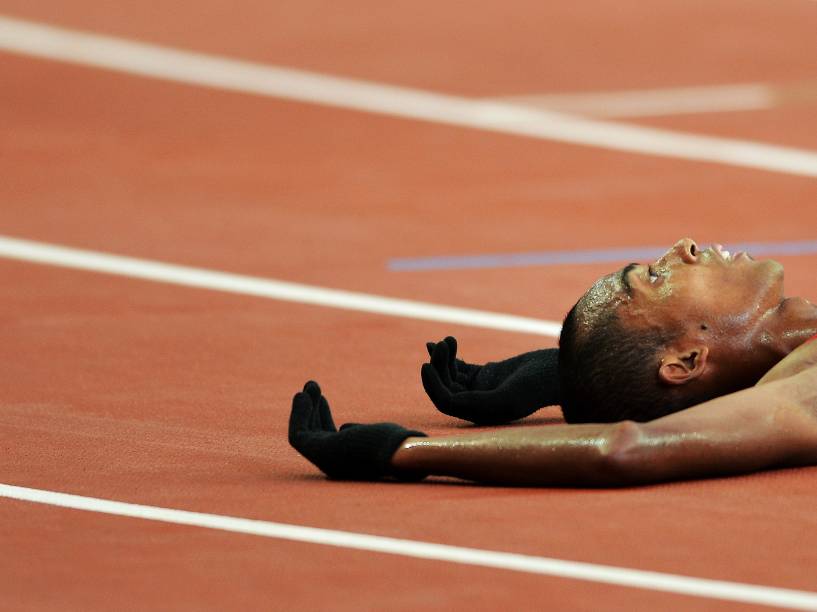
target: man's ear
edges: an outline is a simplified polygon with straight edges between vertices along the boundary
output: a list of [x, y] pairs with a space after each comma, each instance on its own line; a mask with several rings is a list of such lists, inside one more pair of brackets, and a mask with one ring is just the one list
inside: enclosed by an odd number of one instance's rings
[[659, 368], [658, 375], [663, 383], [673, 385], [681, 385], [686, 384], [698, 378], [705, 371], [708, 358], [708, 346], [702, 345], [680, 350], [669, 348], [663, 356]]

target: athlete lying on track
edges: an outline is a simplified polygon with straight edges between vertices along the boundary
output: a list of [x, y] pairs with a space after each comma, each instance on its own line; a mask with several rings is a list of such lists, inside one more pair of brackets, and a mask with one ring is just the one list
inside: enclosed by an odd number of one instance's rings
[[422, 367], [423, 385], [440, 411], [481, 424], [510, 422], [528, 415], [543, 406], [560, 402], [568, 425], [519, 427], [448, 437], [433, 437], [389, 423], [367, 425], [349, 424], [336, 430], [327, 402], [316, 383], [310, 382], [294, 397], [289, 428], [289, 443], [331, 478], [366, 480], [389, 478], [414, 481], [429, 475], [451, 476], [485, 483], [515, 485], [621, 486], [672, 480], [745, 473], [770, 468], [817, 464], [817, 359], [817, 342], [806, 342], [817, 333], [817, 308], [802, 298], [783, 298], [783, 266], [773, 261], [756, 261], [743, 252], [732, 256], [717, 246], [701, 251], [692, 240], [682, 239], [652, 265], [631, 264], [597, 281], [567, 315], [557, 349], [537, 351], [480, 367], [456, 359], [456, 341], [452, 338], [428, 346], [432, 361]]

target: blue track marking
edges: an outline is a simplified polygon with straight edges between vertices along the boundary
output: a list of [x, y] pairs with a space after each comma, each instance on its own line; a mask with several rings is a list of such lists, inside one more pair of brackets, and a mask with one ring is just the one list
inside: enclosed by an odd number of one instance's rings
[[[547, 251], [484, 255], [447, 256], [391, 259], [388, 263], [388, 268], [393, 271], [443, 270], [516, 267], [575, 264], [588, 264], [625, 261], [648, 261], [656, 258], [667, 250], [666, 246], [659, 247], [647, 246], [604, 249], [561, 251]], [[806, 241], [732, 243], [723, 247], [730, 252], [746, 251], [755, 257], [786, 256], [808, 255], [817, 253], [817, 240], [804, 240]]]

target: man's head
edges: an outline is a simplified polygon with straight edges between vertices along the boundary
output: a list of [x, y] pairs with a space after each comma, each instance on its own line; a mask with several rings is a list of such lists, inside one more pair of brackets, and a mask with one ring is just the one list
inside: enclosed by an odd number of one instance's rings
[[628, 419], [647, 421], [755, 383], [770, 367], [805, 339], [805, 335], [813, 330], [815, 308], [801, 299], [785, 300], [783, 294], [783, 267], [775, 261], [756, 261], [745, 253], [730, 254], [717, 245], [701, 251], [692, 239], [682, 239], [652, 264], [631, 264], [597, 281], [574, 306], [565, 320], [560, 340], [560, 390], [565, 418], [570, 422], [604, 422]]

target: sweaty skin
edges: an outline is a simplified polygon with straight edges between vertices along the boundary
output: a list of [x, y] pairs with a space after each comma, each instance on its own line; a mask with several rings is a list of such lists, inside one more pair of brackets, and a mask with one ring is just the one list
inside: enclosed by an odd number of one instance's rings
[[615, 307], [627, 326], [678, 326], [678, 340], [660, 355], [659, 376], [667, 385], [706, 385], [727, 395], [650, 422], [512, 428], [464, 436], [407, 439], [392, 458], [393, 468], [411, 473], [426, 473], [496, 484], [527, 485], [624, 486], [669, 480], [744, 473], [768, 468], [817, 464], [817, 342], [803, 343], [817, 332], [817, 309], [803, 298], [784, 298], [782, 265], [771, 261], [756, 261], [744, 253], [729, 256], [717, 246], [701, 251], [693, 241], [684, 238], [654, 263], [630, 266], [625, 277], [619, 272], [603, 277], [585, 294], [583, 314], [588, 325], [603, 308]]
[[689, 238], [679, 241], [652, 264], [632, 264], [625, 269], [602, 278], [583, 296], [580, 321], [589, 326], [602, 309], [616, 308], [619, 319], [623, 324], [636, 329], [660, 328], [678, 331], [678, 339], [660, 355], [659, 378], [668, 386], [695, 385], [711, 389], [720, 395], [751, 386], [768, 370], [817, 331], [817, 308], [802, 298], [785, 298], [783, 291], [783, 267], [775, 261], [756, 261], [746, 253], [727, 254], [718, 244], [703, 251]]
[[466, 436], [407, 439], [392, 458], [392, 466], [400, 471], [454, 477], [490, 484], [530, 486], [632, 486], [671, 480], [733, 475], [765, 469], [817, 464], [817, 368], [811, 367], [793, 376], [731, 394], [647, 423], [623, 422], [601, 425], [574, 425], [515, 428]]

